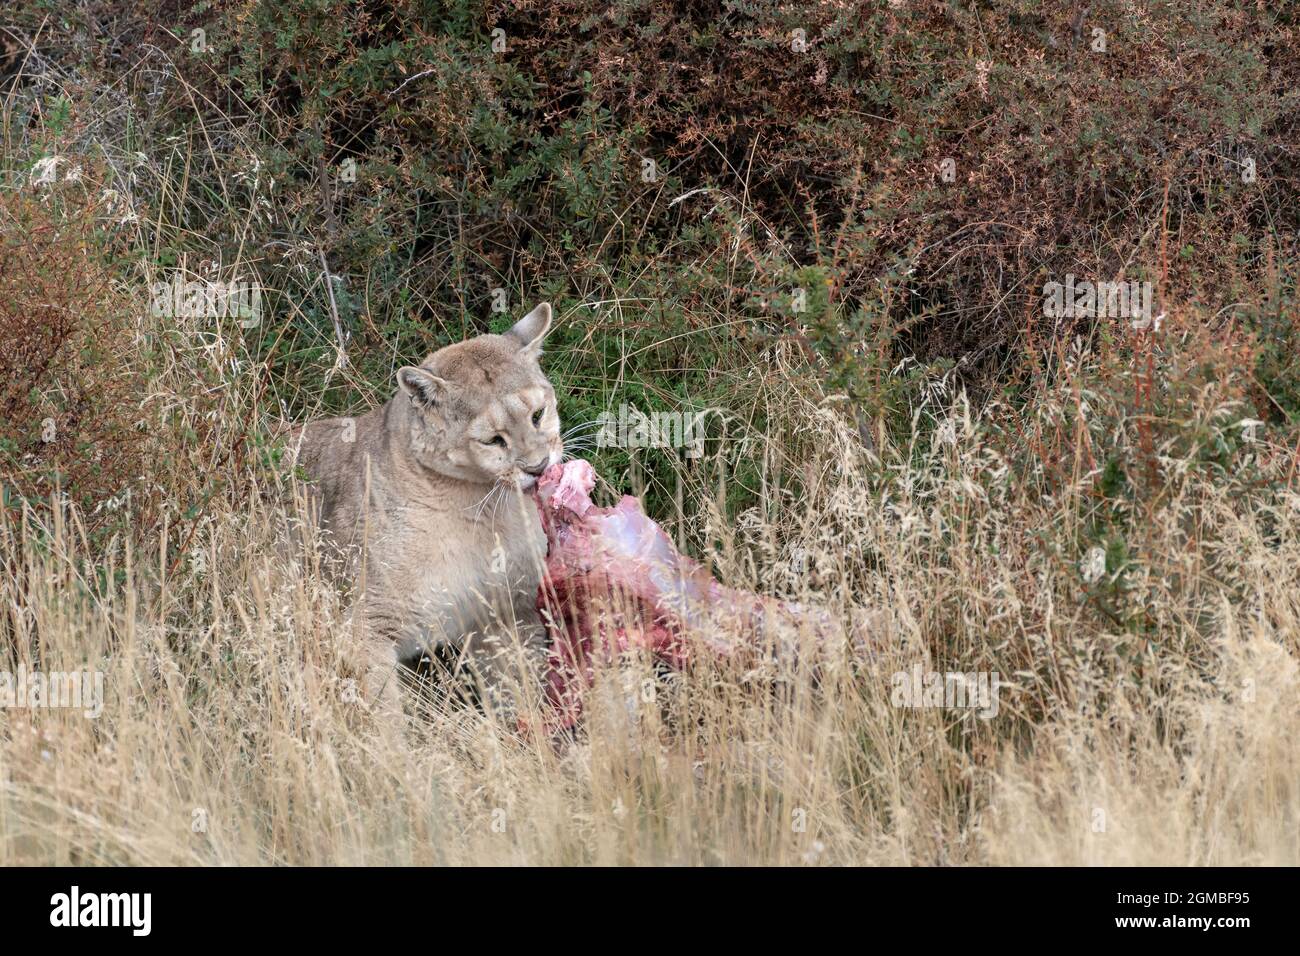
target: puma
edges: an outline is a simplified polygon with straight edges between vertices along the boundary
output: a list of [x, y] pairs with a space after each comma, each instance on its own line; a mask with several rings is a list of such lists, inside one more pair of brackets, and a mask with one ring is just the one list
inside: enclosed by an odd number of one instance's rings
[[515, 707], [514, 691], [532, 676], [544, 656], [546, 633], [535, 604], [547, 548], [536, 505], [525, 495], [548, 467], [562, 460], [563, 448], [554, 390], [540, 366], [542, 344], [551, 324], [551, 306], [543, 302], [502, 335], [486, 334], [437, 350], [419, 365], [398, 369], [395, 393], [387, 403], [356, 419], [336, 418], [308, 423], [291, 434], [298, 461], [309, 480], [309, 498], [323, 537], [359, 593], [353, 608], [369, 661], [362, 689], [368, 703], [399, 707], [397, 669], [422, 657], [454, 658], [472, 673], [487, 705], [508, 716]]

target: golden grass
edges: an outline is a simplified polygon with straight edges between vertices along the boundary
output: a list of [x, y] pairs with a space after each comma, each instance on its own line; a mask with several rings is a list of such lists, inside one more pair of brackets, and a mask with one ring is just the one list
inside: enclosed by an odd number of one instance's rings
[[[634, 657], [604, 671], [577, 742], [563, 749], [517, 737], [468, 708], [432, 707], [399, 740], [385, 734], [351, 695], [346, 606], [303, 554], [283, 545], [284, 494], [247, 485], [213, 504], [193, 535], [180, 522], [159, 541], [127, 546], [125, 535], [93, 561], [71, 511], [7, 513], [1, 525], [0, 642], [25, 669], [104, 671], [107, 700], [98, 720], [69, 709], [8, 709], [0, 738], [0, 864], [454, 864], [523, 863], [966, 864], [970, 863], [1209, 864], [1300, 862], [1300, 687], [1299, 494], [1282, 493], [1263, 524], [1261, 506], [1191, 473], [1146, 531], [1169, 564], [1141, 569], [1153, 630], [1137, 651], [1078, 600], [1077, 580], [1027, 544], [1035, 532], [1058, 533], [1079, 502], [1045, 501], [1024, 486], [988, 479], [1003, 466], [960, 401], [928, 449], [909, 449], [888, 495], [869, 490], [870, 461], [826, 408], [790, 406], [789, 413], [819, 430], [809, 473], [821, 476], [800, 499], [773, 490], [765, 516], [742, 515], [729, 546], [714, 555], [725, 580], [753, 584], [753, 571], [803, 598], [876, 609], [873, 653], [776, 662], [744, 675], [721, 663], [665, 678]], [[950, 709], [905, 709], [891, 702], [892, 675], [921, 661], [926, 670], [998, 671], [1007, 682], [996, 718]], [[1181, 553], [1191, 513], [1207, 543], [1200, 554]], [[803, 575], [788, 572], [794, 547], [809, 552]], [[179, 545], [186, 536], [184, 560], [159, 562]]]

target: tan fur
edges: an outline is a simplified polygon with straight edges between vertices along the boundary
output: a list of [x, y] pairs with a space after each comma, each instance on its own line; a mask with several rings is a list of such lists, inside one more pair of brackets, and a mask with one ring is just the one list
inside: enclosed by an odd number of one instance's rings
[[[398, 370], [396, 394], [383, 406], [357, 418], [310, 422], [290, 438], [309, 480], [323, 535], [360, 592], [355, 609], [371, 659], [365, 696], [392, 706], [396, 692], [395, 664], [452, 648], [478, 677], [491, 703], [504, 712], [512, 709], [511, 689], [539, 663], [546, 635], [534, 605], [547, 547], [535, 504], [523, 494], [537, 479], [527, 472], [560, 461], [562, 450], [554, 392], [539, 365], [541, 343], [551, 321], [550, 305], [542, 303], [504, 335], [484, 335], [438, 350], [417, 366]], [[508, 447], [492, 443], [500, 435]]]

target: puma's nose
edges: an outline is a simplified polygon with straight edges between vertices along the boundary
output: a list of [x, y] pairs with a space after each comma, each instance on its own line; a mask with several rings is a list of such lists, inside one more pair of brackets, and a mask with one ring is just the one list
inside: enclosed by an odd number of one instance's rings
[[544, 472], [548, 466], [549, 458], [544, 458], [536, 464], [521, 469], [527, 474], [536, 477], [540, 477]]

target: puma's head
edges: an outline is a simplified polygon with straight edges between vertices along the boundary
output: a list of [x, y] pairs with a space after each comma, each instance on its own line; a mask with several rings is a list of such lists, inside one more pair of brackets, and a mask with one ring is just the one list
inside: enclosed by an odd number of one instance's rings
[[411, 453], [422, 466], [449, 477], [476, 484], [511, 482], [527, 490], [547, 467], [561, 460], [563, 448], [554, 391], [539, 365], [542, 343], [551, 323], [551, 304], [541, 303], [503, 335], [487, 334], [442, 348], [425, 359], [419, 367], [405, 366], [397, 372], [403, 431], [408, 434]]

